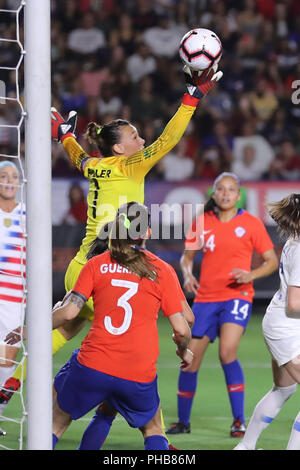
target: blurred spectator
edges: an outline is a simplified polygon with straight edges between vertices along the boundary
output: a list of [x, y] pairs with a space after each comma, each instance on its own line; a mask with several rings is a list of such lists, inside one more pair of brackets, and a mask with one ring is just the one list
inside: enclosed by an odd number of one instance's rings
[[254, 90], [250, 95], [249, 100], [252, 107], [258, 118], [260, 128], [262, 128], [265, 122], [269, 120], [278, 106], [278, 101], [275, 96], [273, 92], [267, 88], [267, 84], [266, 79], [262, 77], [257, 79], [257, 83]]
[[138, 120], [142, 122], [147, 122], [148, 120], [155, 119], [159, 118], [161, 110], [160, 106], [160, 102], [156, 94], [153, 89], [153, 79], [149, 76], [144, 76], [139, 83], [137, 88], [129, 99], [128, 103], [130, 107], [133, 120]]
[[182, 34], [180, 30], [176, 28], [176, 25], [172, 22], [167, 14], [164, 14], [159, 17], [158, 25], [151, 28], [146, 29], [143, 36], [145, 42], [149, 47], [154, 55], [158, 56], [172, 58], [179, 53], [178, 51]]
[[81, 54], [89, 54], [97, 52], [101, 48], [103, 48], [106, 44], [106, 40], [103, 32], [97, 27], [96, 27], [94, 15], [90, 12], [86, 12], [83, 16], [79, 27], [71, 31], [68, 37], [68, 46], [70, 50], [76, 53]]
[[157, 68], [155, 59], [151, 53], [149, 46], [144, 43], [145, 42], [140, 42], [135, 53], [130, 56], [127, 61], [127, 70], [130, 76], [132, 82], [135, 83], [139, 82], [141, 78], [154, 72]]
[[138, 37], [133, 27], [133, 22], [131, 17], [127, 12], [122, 12], [119, 17], [117, 26], [113, 28], [110, 32], [109, 37], [109, 47], [121, 46], [124, 50], [127, 57], [131, 56], [135, 52], [136, 44]]
[[218, 174], [221, 173], [220, 164], [220, 155], [219, 151], [217, 147], [209, 147], [199, 154], [197, 161], [196, 168], [196, 177], [203, 179], [215, 179]]
[[233, 152], [232, 154], [233, 146], [233, 137], [228, 131], [228, 127], [225, 121], [219, 120], [215, 122], [215, 123], [212, 135], [209, 135], [203, 139], [202, 144], [202, 148], [204, 149], [208, 147], [217, 147], [219, 151], [219, 156], [221, 163], [222, 161], [222, 166], [226, 167], [226, 163], [230, 167], [231, 163], [233, 159]]
[[210, 95], [207, 95], [206, 100], [206, 105], [212, 115], [214, 119], [225, 119], [229, 117], [231, 113], [232, 109], [232, 100], [229, 94], [221, 89], [220, 88], [217, 82], [212, 89]]
[[257, 153], [256, 147], [248, 144], [243, 147], [242, 152], [241, 158], [233, 162], [232, 166], [232, 170], [241, 180], [246, 181], [251, 181], [260, 180], [264, 173], [264, 166], [262, 166]]
[[283, 141], [287, 139], [290, 135], [291, 126], [287, 123], [287, 111], [283, 108], [277, 108], [270, 119], [266, 123], [263, 129], [263, 134], [267, 139], [273, 148], [276, 150], [279, 145]]
[[132, 5], [130, 12], [130, 16], [131, 16], [134, 28], [137, 32], [141, 32], [148, 28], [151, 28], [157, 25], [157, 15], [153, 7], [153, 2], [148, 0], [136, 0]]
[[273, 180], [287, 180], [294, 181], [299, 180], [300, 172], [300, 155], [296, 151], [295, 147], [291, 141], [283, 141], [279, 149], [279, 152], [271, 163], [267, 173], [266, 174], [266, 179]]
[[115, 95], [115, 88], [113, 83], [107, 82], [103, 82], [101, 89], [101, 94], [98, 100], [98, 111], [101, 117], [105, 115], [105, 114], [110, 113], [116, 115], [120, 112], [122, 105], [121, 99]]
[[237, 15], [237, 20], [239, 28], [244, 34], [248, 34], [250, 35], [257, 36], [259, 32], [263, 19], [257, 7], [257, 4], [255, 0], [246, 0], [244, 3], [244, 7], [242, 11]]
[[194, 163], [192, 159], [186, 157], [187, 143], [186, 139], [183, 136], [179, 143], [174, 148], [171, 152], [161, 159], [158, 165], [159, 171], [162, 172], [166, 181], [180, 181], [188, 179], [192, 177], [194, 170]]
[[86, 99], [87, 99], [86, 95], [83, 91], [83, 83], [80, 77], [74, 77], [69, 86], [69, 91], [62, 94], [61, 98], [62, 106], [62, 110], [65, 114], [72, 110], [76, 110], [80, 113], [86, 104]]
[[260, 180], [262, 177], [269, 167], [274, 157], [274, 151], [270, 145], [264, 137], [255, 133], [254, 127], [251, 122], [246, 122], [243, 127], [243, 132], [242, 136], [234, 138], [233, 151], [234, 161], [233, 159], [231, 170], [242, 180]]
[[80, 74], [80, 78], [82, 83], [83, 89], [84, 94], [88, 97], [97, 97], [101, 92], [101, 87], [103, 83], [109, 79], [109, 71], [107, 67], [101, 68], [97, 68], [97, 64], [92, 61], [87, 62], [84, 67]]
[[69, 191], [69, 209], [63, 218], [62, 223], [69, 225], [85, 224], [87, 219], [87, 210], [88, 208], [85, 195], [82, 187], [78, 184], [71, 184]]

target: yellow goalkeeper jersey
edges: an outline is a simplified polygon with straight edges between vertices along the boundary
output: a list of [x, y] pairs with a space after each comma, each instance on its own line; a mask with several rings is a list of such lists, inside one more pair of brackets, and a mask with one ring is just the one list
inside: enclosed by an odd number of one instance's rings
[[81, 171], [82, 162], [85, 162], [83, 174], [89, 181], [89, 191], [87, 199], [88, 205], [88, 216], [86, 228], [86, 234], [75, 258], [81, 265], [87, 262], [86, 256], [92, 242], [97, 236], [101, 228], [105, 223], [113, 220], [117, 210], [120, 205], [131, 201], [144, 202], [144, 178], [153, 166], [177, 144], [181, 138], [195, 110], [195, 106], [181, 104], [177, 112], [168, 123], [160, 137], [149, 146], [128, 157], [122, 157], [115, 156], [103, 158], [93, 158], [88, 155], [72, 136], [67, 138], [63, 141], [63, 147], [67, 152], [73, 164]]

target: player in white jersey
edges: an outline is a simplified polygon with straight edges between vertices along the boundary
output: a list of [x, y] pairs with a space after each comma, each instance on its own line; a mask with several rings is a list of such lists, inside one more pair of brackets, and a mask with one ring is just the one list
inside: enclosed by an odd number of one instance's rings
[[[263, 334], [272, 358], [272, 368], [274, 384], [270, 391], [264, 396], [256, 406], [242, 441], [233, 450], [255, 450], [257, 440], [262, 432], [273, 420], [279, 412], [286, 401], [296, 392], [297, 386], [300, 381], [300, 194], [292, 194], [280, 201], [268, 205], [270, 215], [278, 225], [282, 235], [288, 238], [282, 250], [279, 272], [280, 280], [280, 286], [270, 302], [263, 320]], [[286, 450], [300, 450], [300, 412], [295, 418]]]
[[[13, 374], [15, 367], [15, 361], [21, 342], [19, 341], [11, 347], [5, 340], [6, 336], [13, 330], [23, 324], [25, 307], [24, 302], [26, 249], [24, 236], [25, 222], [25, 206], [15, 200], [19, 185], [19, 173], [15, 164], [9, 161], [2, 161], [0, 164], [0, 390], [8, 378]], [[0, 429], [0, 436], [6, 433]]]

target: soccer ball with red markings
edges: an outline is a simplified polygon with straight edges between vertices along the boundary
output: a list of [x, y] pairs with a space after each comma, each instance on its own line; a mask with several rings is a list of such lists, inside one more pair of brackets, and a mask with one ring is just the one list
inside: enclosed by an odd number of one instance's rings
[[202, 28], [197, 28], [186, 33], [181, 40], [179, 51], [180, 56], [184, 64], [194, 71], [203, 71], [214, 66], [215, 72], [217, 69], [217, 65], [222, 55], [222, 45], [220, 40], [214, 32], [210, 30]]

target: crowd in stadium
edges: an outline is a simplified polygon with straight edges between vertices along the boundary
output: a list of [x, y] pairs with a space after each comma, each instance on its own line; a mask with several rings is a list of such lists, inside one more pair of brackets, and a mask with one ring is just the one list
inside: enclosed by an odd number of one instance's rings
[[[91, 153], [95, 152], [82, 137], [88, 122], [95, 121], [102, 124], [118, 117], [127, 119], [134, 123], [148, 144], [154, 141], [176, 109], [185, 89], [182, 67], [178, 52], [178, 45], [183, 34], [194, 27], [204, 27], [215, 31], [222, 40], [223, 54], [219, 67], [224, 73], [224, 77], [200, 105], [181, 143], [150, 172], [150, 178], [171, 181], [186, 179], [213, 179], [222, 171], [233, 171], [244, 180], [298, 180], [300, 173], [300, 134], [296, 122], [300, 112], [291, 99], [293, 83], [299, 78], [300, 4], [295, 0], [249, 0], [241, 1], [209, 0], [77, 0], [52, 0], [52, 104], [65, 115], [74, 108], [78, 113], [77, 137], [85, 149]], [[78, 173], [71, 166], [62, 148], [57, 146], [53, 154], [53, 176], [71, 176]], [[1, 61], [7, 65], [15, 65], [20, 51], [6, 42]], [[16, 118], [16, 109], [13, 104], [0, 111], [0, 123], [12, 123]], [[14, 132], [8, 128], [0, 131], [0, 149], [10, 147], [14, 139]], [[15, 31], [7, 28], [4, 17], [0, 25], [1, 35], [14, 37]], [[13, 94], [14, 75], [10, 74], [7, 85]], [[0, 4], [7, 7], [15, 0], [2, 0]]]

